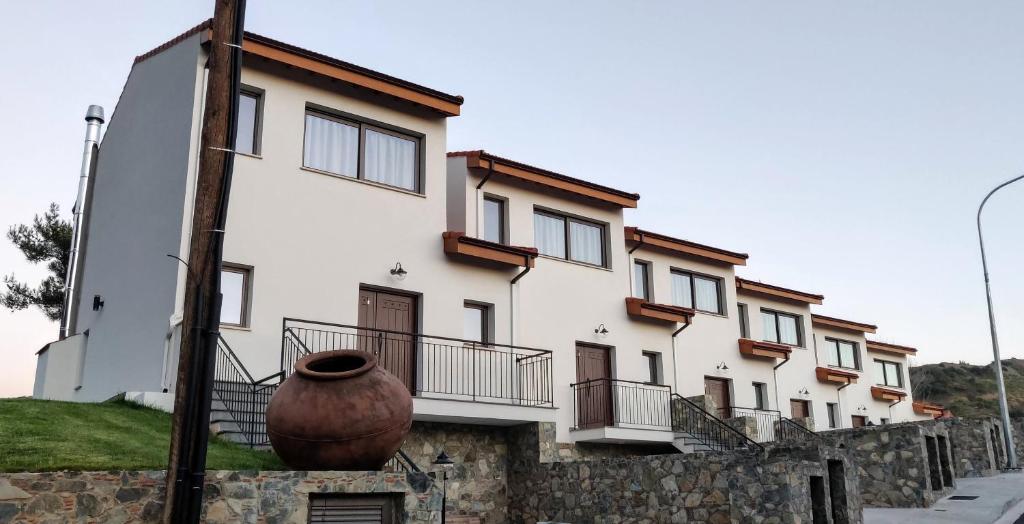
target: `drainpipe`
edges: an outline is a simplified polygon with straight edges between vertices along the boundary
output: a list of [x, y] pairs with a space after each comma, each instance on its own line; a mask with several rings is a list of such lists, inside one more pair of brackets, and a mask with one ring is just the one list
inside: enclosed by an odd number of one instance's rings
[[672, 366], [673, 374], [673, 385], [678, 393], [680, 390], [678, 384], [678, 377], [676, 355], [676, 336], [691, 325], [688, 320], [683, 326], [674, 331], [671, 337]]
[[893, 403], [889, 404], [888, 409], [888, 411], [890, 423], [893, 422], [892, 410], [893, 406], [903, 402], [905, 398], [899, 398], [901, 399]]
[[[644, 238], [642, 233], [638, 233], [640, 238], [637, 244], [627, 252], [627, 270], [626, 272], [629, 283], [630, 296], [634, 296], [635, 292], [634, 285], [635, 287], [632, 261], [632, 254], [644, 244]], [[685, 327], [677, 331], [677, 333], [683, 329], [685, 329]], [[673, 343], [674, 341], [675, 334], [673, 334]]]
[[515, 287], [518, 281], [533, 269], [528, 264], [524, 270], [519, 273], [510, 281], [510, 300], [509, 304], [510, 308], [510, 325], [509, 346], [515, 346], [515, 325], [516, 312], [515, 301]]
[[481, 193], [482, 188], [493, 174], [494, 170], [494, 161], [490, 159], [488, 170], [484, 177], [482, 179], [476, 186], [475, 197], [476, 211], [475, 215], [476, 221], [475, 228], [476, 230], [475, 235], [477, 239], [481, 237], [480, 227], [482, 210], [481, 207], [481, 202], [482, 198]]
[[59, 337], [61, 339], [67, 338], [75, 291], [74, 284], [77, 277], [78, 256], [81, 233], [81, 224], [87, 189], [87, 184], [97, 152], [101, 126], [105, 122], [103, 108], [98, 105], [89, 105], [86, 116], [87, 128], [82, 159], [77, 195], [73, 211], [72, 237], [67, 267], [64, 298]]
[[837, 405], [839, 409], [839, 413], [841, 420], [836, 422], [841, 425], [836, 429], [841, 429], [842, 420], [843, 414], [842, 402], [841, 401], [842, 397], [840, 392], [852, 383], [848, 382], [837, 389]]
[[787, 357], [782, 362], [778, 364], [773, 367], [773, 381], [775, 392], [776, 403], [776, 407], [781, 413], [781, 406], [779, 402], [779, 396], [776, 370], [790, 361], [790, 357], [787, 353]]

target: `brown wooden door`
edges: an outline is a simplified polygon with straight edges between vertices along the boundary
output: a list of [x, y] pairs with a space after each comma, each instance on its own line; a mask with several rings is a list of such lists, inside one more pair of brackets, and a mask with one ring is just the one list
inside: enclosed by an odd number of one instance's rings
[[862, 416], [852, 415], [852, 427], [855, 428], [864, 427], [866, 424], [866, 417]]
[[612, 392], [610, 378], [610, 364], [609, 351], [604, 348], [589, 346], [577, 345], [576, 350], [577, 383], [576, 392], [577, 427], [582, 429], [589, 428], [610, 426], [613, 422], [612, 411]]
[[359, 291], [358, 327], [363, 328], [358, 331], [358, 349], [370, 352], [377, 356], [383, 368], [393, 374], [409, 387], [410, 391], [414, 391], [416, 344], [414, 334], [416, 330], [416, 301], [414, 297], [364, 289]]
[[810, 415], [810, 411], [809, 402], [805, 400], [795, 399], [791, 399], [791, 418], [795, 420], [808, 418]]
[[705, 377], [705, 394], [712, 400], [717, 409], [715, 415], [722, 419], [731, 418], [732, 411], [730, 385], [729, 380], [711, 377]]

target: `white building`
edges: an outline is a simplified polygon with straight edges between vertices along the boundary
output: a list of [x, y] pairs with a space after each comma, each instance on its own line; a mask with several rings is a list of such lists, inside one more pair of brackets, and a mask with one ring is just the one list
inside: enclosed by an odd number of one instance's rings
[[[217, 387], [236, 379], [272, 386], [304, 352], [346, 347], [377, 351], [385, 367], [411, 387], [417, 420], [498, 425], [554, 421], [559, 442], [679, 443], [678, 408], [681, 398], [708, 395], [704, 407], [720, 418], [750, 417], [767, 422], [758, 438], [782, 418], [805, 418], [814, 429], [930, 418], [912, 408], [906, 358], [916, 350], [866, 340], [876, 327], [812, 314], [821, 296], [737, 278], [734, 268], [745, 265], [748, 256], [627, 226], [623, 210], [636, 207], [640, 196], [478, 151], [446, 153], [446, 121], [459, 114], [463, 99], [247, 32], [238, 143], [224, 251], [222, 343]], [[157, 402], [173, 393], [187, 270], [171, 256], [188, 259], [209, 31], [206, 22], [137, 59], [104, 136], [86, 204], [83, 247], [69, 338], [46, 346], [39, 354], [35, 397], [98, 402], [123, 392], [138, 392]]]

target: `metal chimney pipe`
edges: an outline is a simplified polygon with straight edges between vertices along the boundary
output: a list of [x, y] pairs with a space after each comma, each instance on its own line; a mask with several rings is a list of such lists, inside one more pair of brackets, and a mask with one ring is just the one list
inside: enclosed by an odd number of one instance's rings
[[98, 105], [89, 105], [85, 118], [87, 125], [78, 189], [75, 204], [73, 208], [73, 221], [72, 238], [66, 276], [64, 301], [59, 338], [64, 340], [68, 335], [71, 314], [74, 306], [75, 281], [77, 276], [78, 257], [81, 232], [81, 224], [84, 208], [89, 176], [92, 170], [98, 148], [101, 126], [105, 121], [103, 108]]

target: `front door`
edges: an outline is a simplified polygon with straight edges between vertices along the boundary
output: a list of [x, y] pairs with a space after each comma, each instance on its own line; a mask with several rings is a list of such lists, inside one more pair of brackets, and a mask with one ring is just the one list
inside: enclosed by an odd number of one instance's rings
[[612, 397], [610, 377], [610, 356], [607, 348], [584, 345], [576, 345], [576, 360], [577, 376], [576, 393], [577, 427], [581, 429], [610, 426], [613, 422], [612, 411]]
[[809, 402], [805, 400], [795, 399], [791, 399], [791, 418], [795, 420], [805, 419], [810, 416], [810, 409]]
[[855, 428], [864, 427], [866, 424], [866, 417], [862, 416], [852, 415], [852, 427]]
[[416, 330], [416, 301], [415, 297], [367, 289], [359, 289], [358, 327], [363, 328], [358, 331], [358, 349], [370, 352], [377, 356], [383, 368], [398, 378], [409, 387], [410, 391], [414, 391], [416, 344], [413, 334]]
[[723, 419], [731, 418], [731, 399], [730, 384], [728, 380], [724, 379], [709, 377], [705, 377], [705, 393], [714, 403], [717, 409], [715, 414], [718, 418]]

